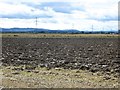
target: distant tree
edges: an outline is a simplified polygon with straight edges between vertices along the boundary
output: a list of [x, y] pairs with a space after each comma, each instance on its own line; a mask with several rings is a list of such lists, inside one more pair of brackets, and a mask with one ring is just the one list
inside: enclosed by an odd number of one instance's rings
[[86, 32], [82, 31], [81, 30], [81, 34], [84, 34]]
[[40, 33], [45, 33], [45, 31], [41, 31]]

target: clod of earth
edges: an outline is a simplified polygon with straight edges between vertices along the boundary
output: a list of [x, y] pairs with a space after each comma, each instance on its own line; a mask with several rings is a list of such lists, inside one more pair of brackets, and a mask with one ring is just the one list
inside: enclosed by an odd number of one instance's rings
[[118, 53], [119, 50], [118, 45], [118, 39], [116, 38], [2, 38], [2, 58], [0, 59], [5, 67], [6, 66], [12, 65], [15, 66], [23, 65], [26, 67], [22, 68], [13, 68], [16, 70], [33, 70], [37, 67], [45, 67], [49, 69], [56, 68], [75, 69], [90, 70], [88, 71], [94, 72], [98, 72], [98, 71], [114, 73], [114, 74], [119, 73], [120, 67], [120, 61], [117, 59], [119, 58]]

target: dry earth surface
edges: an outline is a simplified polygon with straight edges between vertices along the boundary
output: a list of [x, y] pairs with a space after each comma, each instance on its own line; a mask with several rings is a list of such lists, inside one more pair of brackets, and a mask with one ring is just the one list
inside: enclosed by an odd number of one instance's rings
[[79, 87], [88, 88], [93, 87], [91, 88], [98, 87], [103, 88], [107, 87], [112, 88], [117, 88], [119, 85], [119, 77], [120, 65], [119, 56], [118, 39], [117, 35], [94, 35], [96, 36], [88, 35], [73, 35], [73, 36], [66, 34], [68, 35], [63, 35], [62, 37], [54, 35], [54, 39], [53, 37], [52, 39], [53, 35], [48, 35], [33, 34], [30, 39], [30, 34], [3, 34], [2, 41], [2, 58], [0, 59], [2, 63], [1, 70], [0, 68], [2, 75], [2, 81], [1, 85], [5, 87], [13, 87], [11, 88], [17, 87], [21, 88], [24, 87], [45, 88], [74, 88]]
[[6, 88], [118, 88], [119, 84], [118, 82], [118, 78], [116, 78], [112, 75], [107, 75], [100, 72], [94, 73], [88, 71], [82, 70], [72, 70], [57, 68], [49, 70], [46, 69], [48, 68], [37, 68], [34, 70], [14, 70], [17, 68], [17, 69], [19, 68], [20, 69], [22, 67], [17, 67], [9, 66], [7, 67], [2, 68], [3, 72], [3, 76], [4, 76], [2, 80], [2, 86], [4, 86]]

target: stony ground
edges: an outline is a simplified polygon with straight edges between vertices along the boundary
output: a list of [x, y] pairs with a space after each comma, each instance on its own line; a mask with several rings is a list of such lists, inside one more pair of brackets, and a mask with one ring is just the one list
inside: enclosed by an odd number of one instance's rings
[[120, 74], [119, 75], [120, 69], [119, 53], [118, 42], [119, 44], [118, 38], [110, 37], [111, 38], [100, 37], [96, 38], [92, 37], [90, 38], [86, 37], [74, 38], [22, 38], [18, 37], [18, 39], [16, 36], [13, 38], [8, 37], [2, 38], [2, 58], [0, 59], [3, 65], [0, 70], [3, 74], [2, 79], [2, 86], [7, 87], [30, 87], [45, 88], [43, 87], [49, 88], [53, 87], [58, 88], [70, 88], [81, 87], [85, 88], [92, 87], [118, 87], [118, 81]]
[[120, 69], [120, 63], [118, 50], [119, 52], [118, 43], [118, 39], [116, 38], [3, 38], [2, 41], [2, 56], [1, 60], [3, 63], [3, 65], [30, 65], [34, 66], [30, 69], [37, 67], [37, 66], [44, 67], [51, 69], [52, 68], [58, 67], [66, 69], [77, 69], [88, 70], [92, 72], [102, 71], [104, 72], [119, 73]]
[[90, 71], [76, 70], [70, 70], [57, 68], [49, 70], [46, 68], [37, 68], [34, 70], [18, 70], [18, 68], [21, 69], [21, 67], [16, 67], [11, 66], [2, 68], [1, 69], [3, 73], [2, 84], [5, 88], [118, 88], [119, 85], [118, 78], [113, 77], [113, 75], [109, 75], [101, 73], [101, 72], [94, 73], [88, 72]]

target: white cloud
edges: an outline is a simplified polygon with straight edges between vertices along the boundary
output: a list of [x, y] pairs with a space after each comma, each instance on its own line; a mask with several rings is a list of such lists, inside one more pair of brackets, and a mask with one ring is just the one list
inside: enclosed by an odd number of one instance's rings
[[[74, 28], [76, 29], [83, 30], [91, 30], [91, 26], [93, 23], [95, 31], [96, 30], [100, 30], [104, 27], [106, 29], [110, 29], [116, 30], [117, 28], [118, 6], [118, 0], [75, 0], [49, 0], [51, 1], [45, 0], [46, 1], [40, 0], [13, 0], [0, 0], [0, 12], [1, 22], [0, 27], [35, 27], [35, 17], [39, 17], [38, 27], [40, 28], [57, 29], [70, 29], [72, 28], [72, 24], [74, 24]], [[33, 7], [35, 6], [30, 6], [25, 3], [29, 3], [33, 5], [38, 5], [38, 6], [42, 4], [41, 2], [51, 2], [65, 2], [69, 3], [72, 8], [74, 7], [77, 9], [72, 10], [71, 13], [67, 13], [57, 12], [51, 7], [50, 6], [46, 7], [43, 7], [44, 9]], [[52, 16], [49, 18], [47, 18], [47, 16]], [[81, 8], [84, 8], [84, 10], [79, 9]], [[23, 19], [19, 19], [22, 17], [23, 17]], [[4, 19], [3, 17], [4, 15]], [[10, 17], [11, 15], [11, 19]]]
[[0, 8], [1, 6], [0, 11], [0, 15], [3, 15], [1, 14], [5, 15], [9, 15], [19, 13], [24, 13], [22, 14], [26, 13], [30, 13], [31, 11], [31, 9], [34, 9], [25, 5], [19, 4], [12, 4], [4, 3], [0, 3]]
[[53, 12], [50, 8], [46, 8], [43, 10], [37, 9], [33, 7], [30, 7], [26, 5], [22, 4], [14, 4], [4, 3], [0, 3], [0, 17], [4, 17], [3, 18], [5, 17], [3, 16], [8, 17], [12, 16], [12, 18], [16, 17], [21, 18], [23, 15], [23, 19], [24, 18], [28, 17], [29, 19], [29, 16], [35, 18], [35, 16], [47, 16], [48, 14], [48, 17], [51, 13], [51, 17]]

